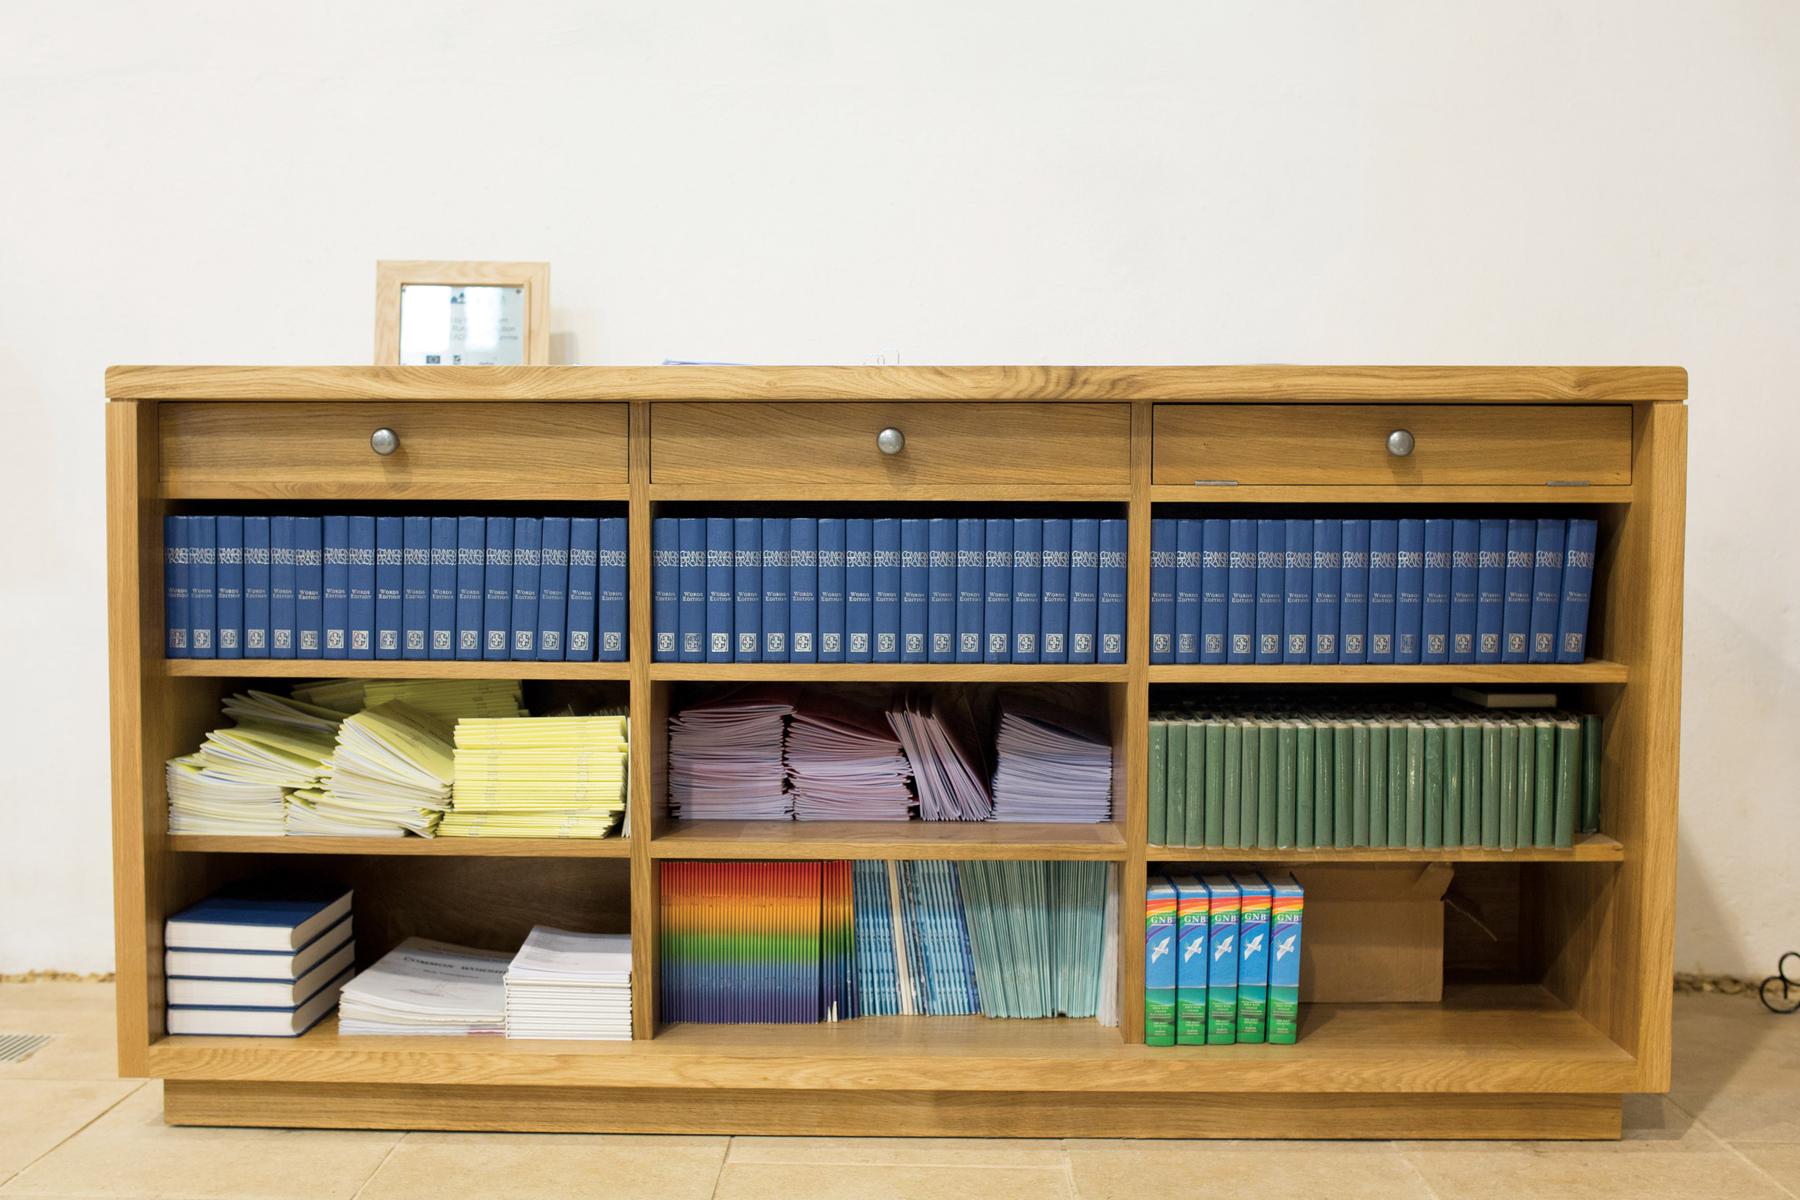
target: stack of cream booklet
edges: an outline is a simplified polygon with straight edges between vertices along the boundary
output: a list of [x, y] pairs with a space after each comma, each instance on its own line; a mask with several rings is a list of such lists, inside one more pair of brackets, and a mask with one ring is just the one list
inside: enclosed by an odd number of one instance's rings
[[408, 831], [431, 837], [450, 801], [452, 774], [451, 723], [399, 700], [388, 700], [345, 719], [338, 728], [336, 746], [318, 787], [293, 793], [288, 812], [288, 832], [295, 835], [402, 836]]
[[625, 809], [627, 790], [628, 737], [626, 717], [620, 712], [586, 716], [462, 719], [454, 730], [454, 804], [437, 831], [445, 836], [565, 838], [601, 838], [616, 830]]
[[166, 768], [170, 833], [279, 836], [285, 832], [285, 812], [290, 792], [315, 788], [333, 752], [334, 735], [344, 714], [330, 709], [255, 691], [232, 696], [223, 706], [225, 714], [239, 723], [235, 727], [209, 732], [198, 752], [170, 760]]
[[418, 938], [409, 938], [343, 987], [339, 999], [339, 1034], [348, 1035], [428, 1036], [496, 1035], [505, 1033], [506, 1015], [505, 975], [514, 955], [480, 950]]
[[584, 934], [536, 926], [505, 972], [505, 1029], [507, 1038], [542, 1039], [629, 1040], [631, 1036], [631, 945], [629, 935]]

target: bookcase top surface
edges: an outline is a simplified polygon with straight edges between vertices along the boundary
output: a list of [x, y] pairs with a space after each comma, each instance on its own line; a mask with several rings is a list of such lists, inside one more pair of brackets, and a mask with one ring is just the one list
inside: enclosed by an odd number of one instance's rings
[[106, 372], [106, 394], [110, 400], [562, 400], [757, 400], [1182, 401], [1206, 402], [1565, 403], [1684, 401], [1687, 396], [1687, 370], [1668, 366], [1347, 366], [1266, 364], [1191, 366], [551, 366], [491, 367], [306, 366], [112, 366]]

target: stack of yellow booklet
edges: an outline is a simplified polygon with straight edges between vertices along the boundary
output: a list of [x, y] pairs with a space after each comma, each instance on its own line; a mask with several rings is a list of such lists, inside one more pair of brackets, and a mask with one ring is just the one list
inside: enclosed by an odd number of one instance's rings
[[287, 832], [294, 835], [402, 837], [407, 831], [431, 837], [450, 801], [453, 760], [451, 722], [401, 701], [387, 700], [346, 718], [338, 728], [336, 745], [318, 787], [295, 792], [288, 801]]
[[290, 791], [315, 787], [332, 753], [340, 713], [252, 690], [232, 697], [223, 704], [226, 714], [239, 722], [235, 727], [211, 731], [197, 752], [168, 761], [166, 775], [169, 803], [169, 833], [278, 836], [285, 832], [284, 812]]
[[291, 692], [298, 699], [349, 714], [396, 699], [412, 707], [450, 721], [466, 717], [515, 717], [528, 715], [522, 703], [522, 683], [518, 680], [328, 679], [296, 685]]
[[621, 712], [602, 715], [533, 718], [463, 719], [455, 727], [454, 805], [437, 831], [445, 836], [600, 838], [616, 830], [627, 803], [628, 722]]

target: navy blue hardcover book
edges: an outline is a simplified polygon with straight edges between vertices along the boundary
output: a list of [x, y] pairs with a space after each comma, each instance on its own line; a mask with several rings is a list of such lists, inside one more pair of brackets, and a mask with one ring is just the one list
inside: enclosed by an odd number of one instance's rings
[[790, 520], [784, 517], [763, 518], [761, 533], [761, 559], [762, 591], [761, 616], [762, 662], [789, 662], [790, 596], [791, 565], [789, 544]]
[[482, 656], [482, 631], [485, 573], [486, 521], [480, 516], [458, 517], [455, 625], [456, 629], [455, 658], [459, 660], [479, 660]]
[[1339, 664], [1361, 664], [1367, 661], [1368, 650], [1370, 582], [1370, 521], [1365, 518], [1351, 518], [1342, 520], [1342, 548], [1340, 557], [1339, 620]]
[[350, 521], [348, 515], [326, 515], [321, 520], [322, 584], [321, 603], [322, 607], [323, 641], [321, 657], [329, 659], [348, 658], [349, 626], [350, 622], [349, 599]]
[[1097, 618], [1099, 642], [1098, 662], [1105, 664], [1124, 663], [1126, 653], [1127, 631], [1126, 597], [1129, 565], [1127, 520], [1122, 518], [1104, 518], [1100, 526], [1100, 558], [1098, 611]]
[[984, 521], [978, 518], [959, 518], [957, 522], [956, 595], [956, 662], [982, 662], [984, 655], [983, 629], [985, 601], [985, 552]]
[[1554, 662], [1557, 656], [1558, 613], [1562, 592], [1563, 561], [1567, 526], [1562, 518], [1537, 519], [1534, 547], [1534, 569], [1530, 618], [1530, 648], [1528, 661], [1535, 663]]
[[1528, 518], [1512, 518], [1507, 522], [1506, 568], [1504, 581], [1502, 663], [1524, 663], [1529, 661], [1529, 651], [1536, 530], [1535, 522]]
[[731, 662], [734, 656], [733, 617], [734, 592], [733, 526], [732, 517], [705, 517], [706, 547], [706, 662]]
[[218, 659], [244, 658], [243, 647], [244, 604], [243, 598], [243, 516], [221, 515], [216, 518], [216, 649]]
[[598, 629], [599, 562], [601, 543], [601, 521], [595, 517], [577, 517], [570, 520], [570, 544], [564, 641], [566, 661], [591, 661], [595, 660]]
[[598, 520], [598, 551], [596, 567], [597, 602], [596, 606], [597, 648], [595, 656], [599, 661], [622, 662], [628, 658], [628, 589], [629, 585], [628, 522], [626, 517], [606, 517]]
[[270, 657], [289, 660], [296, 657], [298, 641], [296, 599], [297, 573], [295, 517], [279, 515], [270, 517]]
[[1421, 641], [1424, 570], [1424, 521], [1416, 518], [1398, 519], [1394, 621], [1394, 663], [1399, 664], [1418, 664], [1421, 660]]
[[809, 663], [818, 661], [818, 578], [818, 519], [811, 517], [790, 518], [789, 539], [789, 659], [793, 662]]
[[1450, 631], [1449, 662], [1459, 664], [1474, 663], [1478, 596], [1480, 521], [1472, 518], [1458, 518], [1453, 521], [1450, 590]]
[[1013, 600], [1010, 622], [1012, 638], [1012, 663], [1038, 663], [1040, 659], [1042, 562], [1042, 520], [1037, 518], [1016, 518], [1013, 522]]
[[1597, 559], [1597, 522], [1590, 518], [1568, 519], [1558, 623], [1556, 662], [1580, 663], [1586, 660], [1586, 637], [1590, 609], [1593, 580]]
[[[570, 539], [570, 517], [544, 517], [542, 521], [539, 561], [537, 657], [541, 661], [562, 661], [565, 655], [564, 634], [566, 630]], [[674, 634], [671, 626], [670, 638], [672, 647]]]
[[900, 660], [901, 533], [899, 520], [895, 518], [877, 518], [872, 521], [872, 662], [896, 662]]
[[432, 522], [429, 516], [408, 516], [403, 519], [401, 582], [401, 656], [407, 659], [427, 659], [429, 655], [429, 620]]
[[679, 607], [680, 527], [677, 518], [659, 517], [652, 520], [652, 662], [677, 661], [679, 656]]
[[216, 657], [216, 517], [208, 515], [189, 517], [186, 522], [189, 582], [189, 657], [210, 659]]
[[1256, 645], [1255, 662], [1259, 664], [1281, 663], [1283, 655], [1284, 588], [1285, 584], [1285, 522], [1281, 519], [1256, 519]]
[[244, 586], [245, 623], [244, 636], [246, 657], [265, 658], [270, 655], [271, 518], [264, 516], [244, 517]]
[[1313, 577], [1313, 526], [1310, 518], [1288, 518], [1285, 522], [1283, 564], [1284, 572], [1283, 595], [1283, 662], [1305, 664], [1311, 659], [1311, 609]]
[[374, 657], [380, 659], [399, 659], [402, 655], [402, 633], [404, 602], [404, 552], [405, 522], [400, 516], [382, 516], [375, 519], [374, 572]]
[[1069, 519], [1049, 518], [1042, 522], [1042, 570], [1040, 620], [1040, 661], [1047, 663], [1068, 663], [1069, 560], [1072, 531]]
[[508, 660], [511, 626], [513, 523], [512, 517], [489, 517], [486, 523], [484, 565], [482, 636], [482, 659], [487, 660]]
[[311, 659], [322, 657], [323, 603], [322, 520], [318, 517], [295, 517], [293, 531], [294, 559], [295, 630], [294, 639], [297, 657]]
[[1186, 664], [1198, 663], [1200, 659], [1202, 524], [1199, 519], [1182, 519], [1177, 522], [1177, 542], [1174, 593], [1174, 662]]
[[350, 543], [348, 580], [349, 584], [348, 657], [355, 659], [370, 659], [374, 658], [376, 519], [371, 516], [353, 516], [349, 519]]
[[733, 662], [761, 662], [761, 602], [762, 594], [761, 519], [753, 517], [740, 517], [733, 520], [733, 624], [735, 632]]
[[819, 662], [844, 662], [846, 651], [846, 522], [845, 518], [821, 517], [818, 521], [818, 598]]
[[927, 661], [934, 663], [952, 663], [956, 657], [956, 521], [951, 518], [931, 518], [928, 523], [927, 596]]
[[1397, 577], [1398, 521], [1388, 519], [1373, 519], [1370, 523], [1370, 546], [1369, 557], [1367, 662], [1371, 664], [1392, 664], [1395, 660], [1395, 616]]
[[1319, 664], [1337, 664], [1341, 650], [1339, 636], [1341, 593], [1343, 520], [1334, 517], [1313, 519], [1313, 552], [1311, 627], [1312, 636], [1310, 661]]
[[1448, 663], [1453, 537], [1452, 521], [1442, 518], [1424, 520], [1424, 564], [1421, 619], [1421, 662], [1431, 664]]
[[1100, 523], [1098, 518], [1073, 518], [1070, 527], [1070, 548], [1069, 663], [1095, 663], [1097, 655], [1097, 630], [1099, 575], [1099, 547]]
[[905, 518], [900, 521], [900, 662], [923, 663], [929, 661], [929, 599], [930, 563], [929, 526], [924, 518]]
[[169, 515], [164, 518], [165, 608], [165, 657], [171, 659], [188, 657], [189, 624], [188, 554], [186, 516]]
[[1174, 663], [1175, 597], [1179, 535], [1178, 521], [1170, 518], [1152, 518], [1151, 526], [1149, 589], [1150, 663], [1165, 664]]
[[845, 662], [866, 663], [873, 661], [873, 521], [867, 518], [848, 518], [845, 523]]
[[983, 616], [984, 642], [983, 661], [989, 663], [1005, 663], [1010, 661], [1011, 632], [1013, 524], [1008, 518], [991, 518], [986, 520], [984, 531], [984, 590], [985, 598]]
[[435, 660], [451, 659], [455, 656], [457, 544], [457, 519], [453, 517], [434, 517], [430, 518], [430, 564], [428, 608], [429, 658]]
[[1476, 650], [1475, 663], [1493, 664], [1502, 662], [1503, 622], [1506, 581], [1508, 520], [1495, 518], [1484, 518], [1479, 521], [1479, 543], [1477, 575]]
[[1257, 570], [1256, 521], [1246, 518], [1230, 518], [1229, 523], [1227, 600], [1228, 664], [1249, 664], [1255, 661], [1256, 580]]
[[706, 662], [708, 609], [707, 600], [707, 581], [706, 518], [679, 518], [680, 565], [679, 577], [679, 662]]
[[1230, 558], [1229, 521], [1224, 518], [1205, 518], [1202, 523], [1202, 558], [1200, 592], [1200, 662], [1208, 664], [1222, 664], [1227, 661], [1228, 593]]
[[509, 656], [512, 660], [535, 661], [538, 620], [538, 592], [541, 576], [541, 553], [542, 531], [541, 518], [519, 517], [513, 521], [513, 558]]

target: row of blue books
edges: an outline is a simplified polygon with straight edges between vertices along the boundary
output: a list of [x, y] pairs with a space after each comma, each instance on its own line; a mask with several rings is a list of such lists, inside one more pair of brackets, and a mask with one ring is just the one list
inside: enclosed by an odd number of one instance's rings
[[1122, 663], [1125, 655], [1126, 531], [1125, 519], [748, 517], [658, 518], [652, 523], [654, 660], [691, 662]]
[[627, 531], [625, 518], [474, 516], [291, 516], [194, 515], [165, 517], [165, 653], [168, 658], [263, 658], [623, 661], [627, 645]]
[[1598, 538], [1597, 522], [1587, 518], [1348, 518], [1328, 517], [1153, 519], [1151, 532], [1150, 623], [1152, 663], [1354, 664], [1583, 663]]

